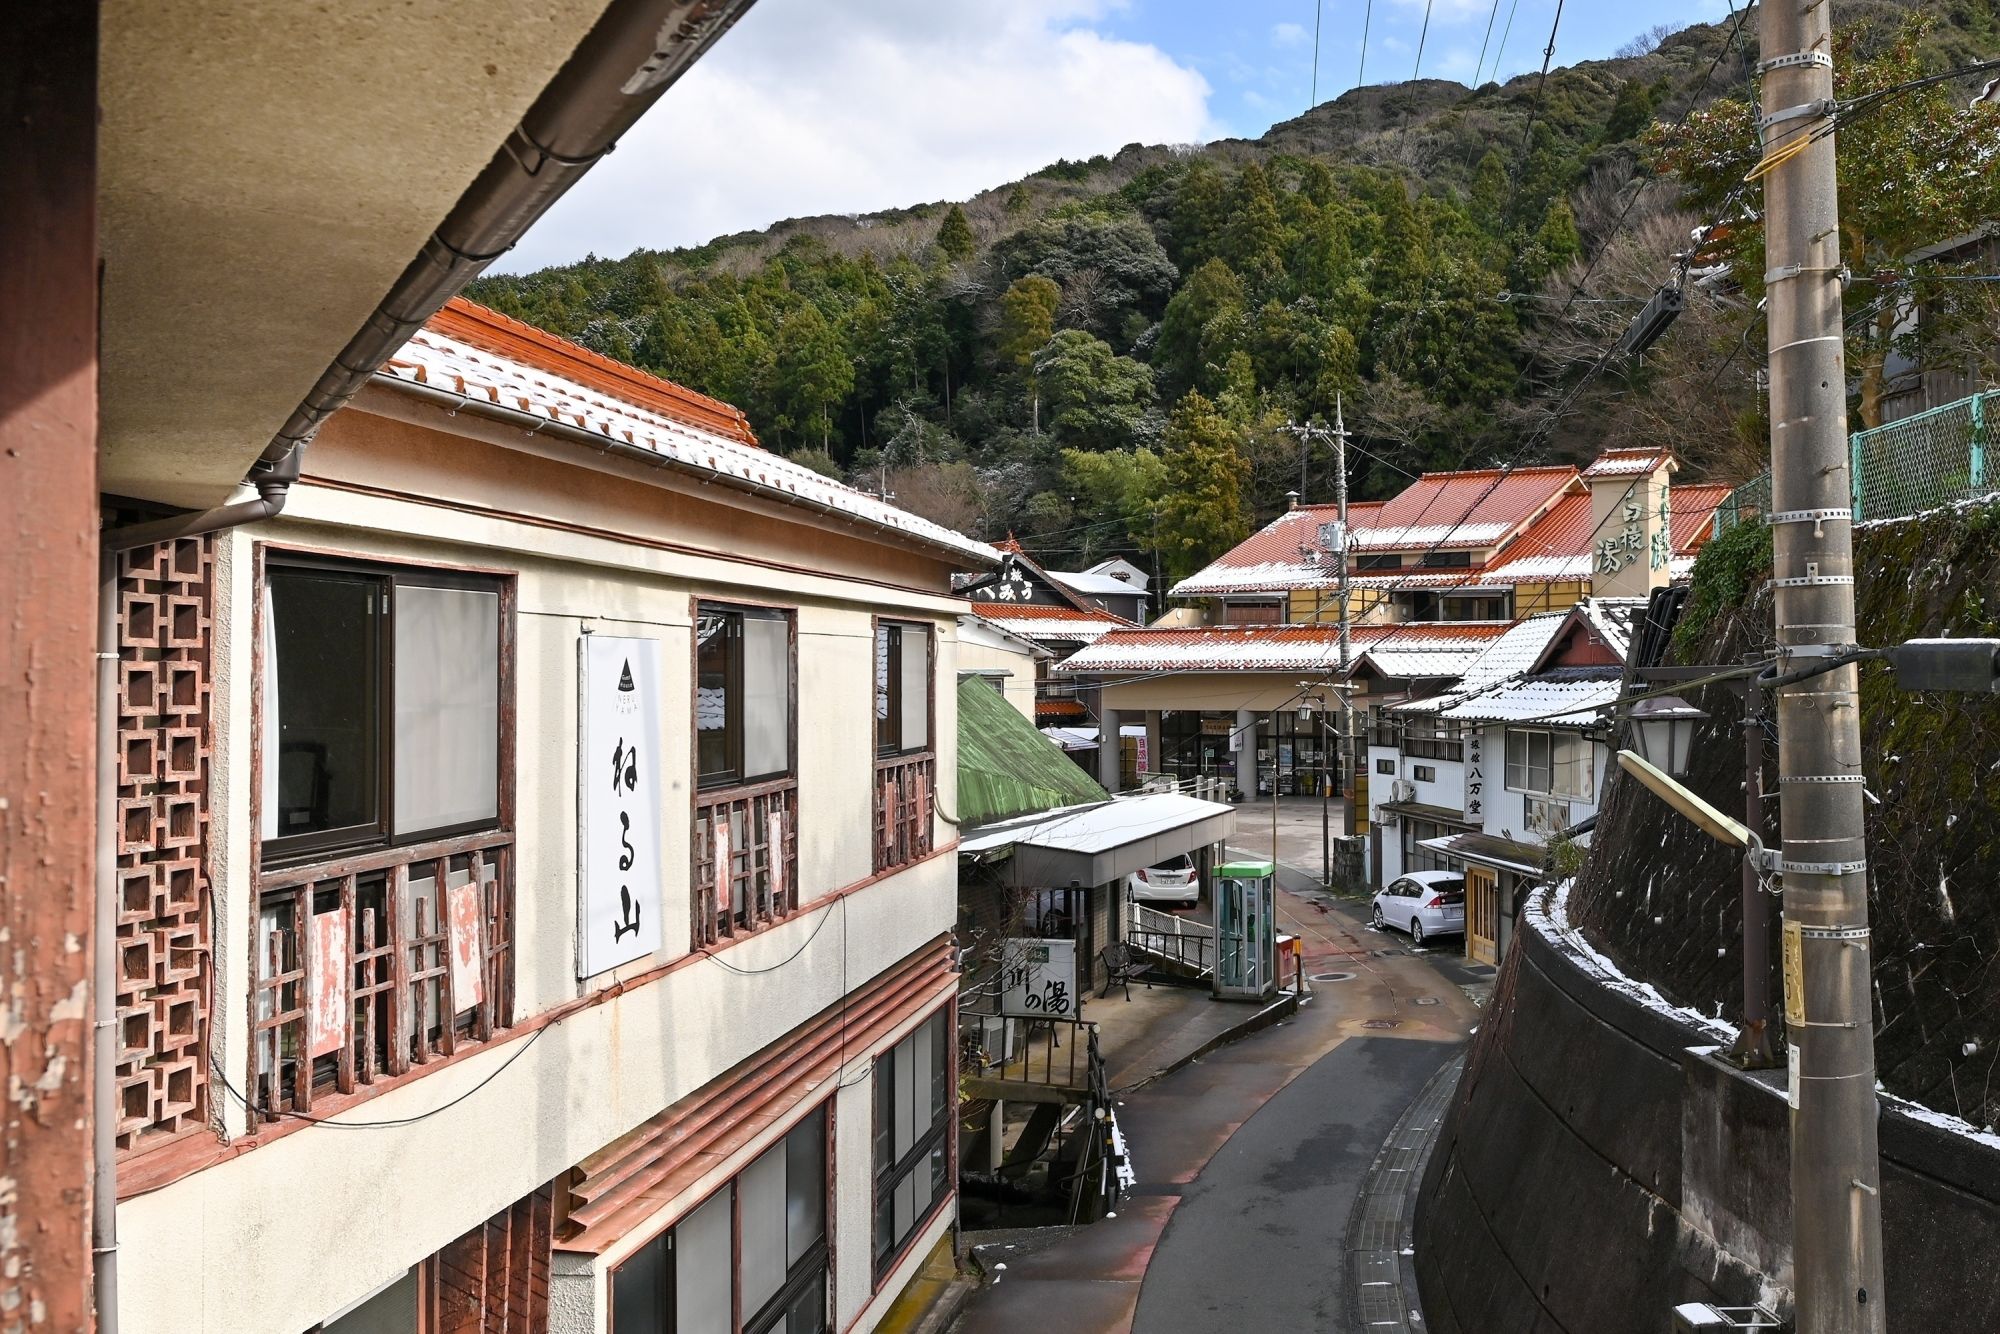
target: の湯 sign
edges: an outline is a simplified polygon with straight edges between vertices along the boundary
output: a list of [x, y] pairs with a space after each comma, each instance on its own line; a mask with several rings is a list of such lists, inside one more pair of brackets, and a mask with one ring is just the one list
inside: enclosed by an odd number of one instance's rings
[[1078, 1018], [1079, 1010], [1076, 982], [1075, 941], [1060, 939], [1009, 938], [1002, 943], [1000, 1012], [1003, 1016], [1019, 1018]]
[[588, 977], [656, 952], [661, 946], [660, 780], [659, 646], [656, 640], [588, 635], [581, 642], [581, 710], [579, 773], [579, 976]]

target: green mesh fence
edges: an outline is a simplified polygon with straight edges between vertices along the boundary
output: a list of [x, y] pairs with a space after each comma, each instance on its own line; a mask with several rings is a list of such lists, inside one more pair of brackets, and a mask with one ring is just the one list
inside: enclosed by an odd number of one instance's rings
[[[1850, 436], [1854, 518], [1858, 521], [1894, 519], [1985, 494], [1994, 488], [1987, 465], [1989, 437], [2000, 414], [2000, 392], [1988, 392]], [[1745, 518], [1767, 515], [1771, 509], [1771, 479], [1768, 471], [1737, 488], [1716, 510], [1715, 533], [1721, 534]]]

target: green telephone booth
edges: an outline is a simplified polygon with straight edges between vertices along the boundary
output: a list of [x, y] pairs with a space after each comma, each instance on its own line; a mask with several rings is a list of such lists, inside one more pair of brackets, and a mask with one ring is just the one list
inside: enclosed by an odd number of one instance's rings
[[1214, 995], [1220, 999], [1267, 999], [1275, 995], [1278, 983], [1275, 914], [1275, 864], [1266, 860], [1227, 863], [1216, 870], [1215, 898], [1217, 962], [1214, 978]]

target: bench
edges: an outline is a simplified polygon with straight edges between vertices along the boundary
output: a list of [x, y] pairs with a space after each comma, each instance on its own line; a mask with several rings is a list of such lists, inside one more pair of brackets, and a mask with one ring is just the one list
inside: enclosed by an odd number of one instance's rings
[[1145, 977], [1149, 966], [1134, 959], [1128, 946], [1123, 943], [1115, 943], [1100, 951], [1100, 957], [1106, 969], [1106, 980], [1099, 994], [1100, 998], [1105, 997], [1114, 985], [1123, 985], [1126, 1001], [1130, 1000], [1129, 982], [1138, 977], [1150, 990], [1151, 984]]

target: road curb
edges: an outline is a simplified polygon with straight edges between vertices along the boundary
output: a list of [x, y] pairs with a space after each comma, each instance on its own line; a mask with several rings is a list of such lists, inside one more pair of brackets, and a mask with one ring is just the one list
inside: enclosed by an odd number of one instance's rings
[[1349, 1218], [1343, 1240], [1352, 1279], [1350, 1313], [1354, 1328], [1393, 1334], [1414, 1334], [1424, 1328], [1413, 1262], [1414, 1212], [1423, 1174], [1467, 1058], [1463, 1049], [1436, 1070], [1395, 1123], [1371, 1165]]

